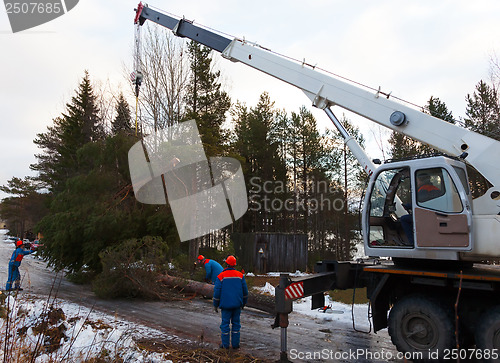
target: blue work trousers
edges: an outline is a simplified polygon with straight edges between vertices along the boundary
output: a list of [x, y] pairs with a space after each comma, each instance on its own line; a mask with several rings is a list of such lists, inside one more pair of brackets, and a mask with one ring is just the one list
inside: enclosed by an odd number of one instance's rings
[[[222, 322], [220, 326], [221, 332], [221, 339], [223, 348], [228, 348], [230, 343], [230, 333], [231, 335], [231, 344], [233, 348], [238, 348], [240, 344], [240, 330], [241, 326], [240, 321], [241, 308], [237, 308], [233, 309], [221, 309]], [[229, 327], [231, 323], [231, 328]]]
[[12, 283], [15, 283], [15, 287], [20, 287], [20, 276], [19, 267], [12, 262], [9, 262], [8, 276], [8, 280], [6, 284], [6, 290], [11, 290], [12, 288]]
[[414, 241], [413, 220], [413, 216], [408, 214], [407, 215], [403, 215], [400, 219], [401, 225], [408, 239], [409, 243], [409, 245], [414, 245]]

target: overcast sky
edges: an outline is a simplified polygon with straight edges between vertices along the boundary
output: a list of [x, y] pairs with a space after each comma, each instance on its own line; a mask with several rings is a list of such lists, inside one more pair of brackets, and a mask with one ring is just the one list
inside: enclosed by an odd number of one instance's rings
[[[407, 2], [393, 0], [361, 1], [308, 0], [269, 1], [200, 0], [158, 1], [150, 5], [229, 34], [255, 42], [272, 50], [312, 64], [373, 87], [381, 86], [382, 90], [422, 106], [432, 95], [445, 102], [456, 118], [465, 116], [465, 95], [473, 92], [478, 80], [489, 80], [489, 58], [500, 51], [500, 1], [426, 0]], [[62, 113], [82, 78], [84, 70], [88, 70], [93, 81], [108, 82], [114, 88], [128, 92], [123, 67], [131, 67], [134, 34], [133, 19], [137, 1], [121, 0], [81, 0], [75, 8], [57, 19], [27, 31], [12, 34], [5, 8], [0, 11], [1, 76], [0, 101], [1, 111], [0, 186], [14, 176], [32, 175], [28, 165], [35, 162], [34, 154], [39, 152], [33, 142], [37, 133], [44, 132], [53, 119]], [[249, 68], [219, 58], [218, 62], [227, 83], [226, 88], [233, 98], [254, 107], [261, 92], [268, 91], [278, 107], [297, 112], [302, 105], [310, 105], [308, 100], [299, 90]], [[378, 131], [371, 123], [354, 120], [362, 129], [368, 141], [368, 150], [375, 157], [381, 156], [372, 135]], [[323, 127], [328, 124], [325, 114], [316, 110], [314, 114]], [[338, 117], [343, 111], [336, 111]]]

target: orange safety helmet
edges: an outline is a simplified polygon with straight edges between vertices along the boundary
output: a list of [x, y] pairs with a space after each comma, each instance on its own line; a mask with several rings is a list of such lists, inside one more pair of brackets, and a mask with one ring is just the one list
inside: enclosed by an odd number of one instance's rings
[[23, 245], [23, 242], [21, 240], [17, 240], [19, 241], [16, 241], [16, 247], [19, 247]]
[[236, 258], [233, 256], [231, 255], [227, 257], [225, 261], [229, 266], [235, 266], [236, 264]]
[[199, 255], [197, 259], [199, 260], [197, 261], [201, 261], [200, 262], [206, 258], [202, 255]]

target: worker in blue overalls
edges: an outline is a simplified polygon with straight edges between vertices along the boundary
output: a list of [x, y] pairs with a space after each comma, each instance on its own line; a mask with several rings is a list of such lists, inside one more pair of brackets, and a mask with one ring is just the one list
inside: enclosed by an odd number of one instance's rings
[[229, 348], [230, 342], [233, 349], [238, 349], [240, 346], [240, 331], [241, 327], [240, 318], [241, 311], [247, 303], [248, 297], [248, 288], [243, 274], [235, 269], [236, 259], [234, 256], [228, 256], [225, 261], [228, 266], [223, 272], [219, 274], [216, 280], [214, 288], [213, 302], [215, 313], [220, 307], [222, 321], [220, 326], [221, 334], [221, 343], [220, 347], [225, 349]]
[[23, 242], [19, 239], [16, 243], [16, 248], [11, 257], [10, 262], [9, 260], [8, 279], [6, 285], [6, 291], [12, 290], [12, 285], [14, 282], [14, 290], [22, 291], [23, 290], [20, 285], [21, 280], [20, 277], [19, 267], [21, 263], [24, 256], [35, 252], [35, 250], [27, 250], [23, 248]]
[[199, 255], [198, 258], [198, 263], [203, 265], [206, 271], [205, 282], [209, 283], [214, 284], [218, 275], [223, 271], [223, 268], [217, 261], [208, 259], [203, 256], [204, 255]]

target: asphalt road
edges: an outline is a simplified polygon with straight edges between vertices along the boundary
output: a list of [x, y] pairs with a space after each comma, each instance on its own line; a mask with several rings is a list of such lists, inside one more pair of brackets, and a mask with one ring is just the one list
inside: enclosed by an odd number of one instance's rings
[[[47, 296], [51, 290], [55, 278], [57, 278], [57, 297], [66, 300], [112, 314], [127, 320], [155, 328], [171, 336], [176, 334], [181, 342], [188, 338], [195, 344], [202, 343], [214, 348], [218, 346], [220, 337], [219, 333], [220, 315], [213, 312], [211, 301], [200, 298], [183, 301], [159, 302], [150, 302], [135, 300], [104, 300], [96, 298], [88, 286], [76, 285], [59, 276], [49, 269], [43, 261], [27, 256], [23, 261], [20, 269], [23, 280], [24, 292], [42, 297]], [[396, 351], [390, 340], [386, 330], [380, 332], [367, 334], [354, 331], [351, 324], [308, 317], [295, 312], [289, 315], [290, 326], [287, 330], [288, 356], [294, 362], [323, 361], [346, 362], [380, 362], [391, 361], [396, 362]], [[266, 313], [251, 309], [245, 309], [242, 313], [241, 345], [243, 351], [263, 360], [277, 360], [280, 355], [280, 329], [271, 330], [274, 318]], [[0, 284], [7, 280], [7, 265], [13, 250], [13, 245], [1, 242], [4, 238], [0, 234]]]

